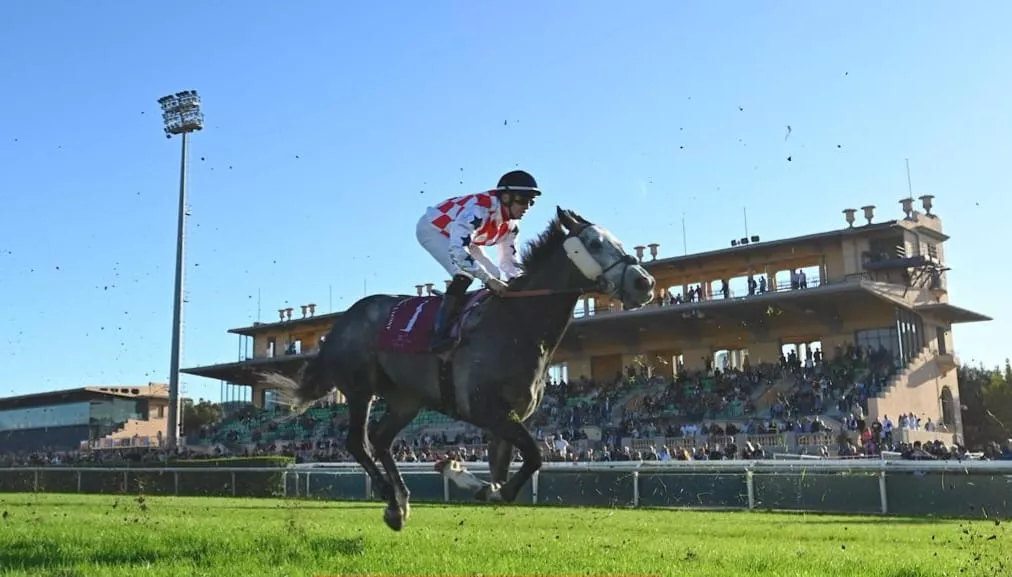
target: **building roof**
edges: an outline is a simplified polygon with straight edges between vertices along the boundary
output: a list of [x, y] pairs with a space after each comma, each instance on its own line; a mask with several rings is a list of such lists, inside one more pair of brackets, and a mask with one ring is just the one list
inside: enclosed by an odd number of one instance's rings
[[807, 289], [770, 292], [762, 295], [725, 299], [715, 299], [671, 305], [649, 305], [638, 310], [599, 314], [579, 319], [571, 323], [560, 346], [566, 348], [576, 345], [579, 339], [596, 340], [630, 339], [640, 332], [670, 333], [686, 329], [690, 334], [694, 324], [701, 322], [716, 322], [730, 324], [754, 324], [769, 317], [772, 310], [786, 310], [793, 313], [806, 314], [832, 315], [835, 307], [845, 300], [881, 298], [878, 294], [865, 288], [861, 282], [841, 282]]
[[303, 362], [317, 355], [317, 350], [312, 352], [293, 355], [251, 359], [242, 361], [181, 369], [182, 373], [244, 385], [254, 385], [260, 380], [256, 373], [263, 370], [277, 371], [290, 376], [296, 372], [301, 366]]
[[914, 312], [926, 312], [936, 316], [951, 324], [975, 322], [982, 322], [994, 320], [991, 317], [960, 307], [955, 306], [948, 303], [926, 303], [913, 306]]
[[686, 255], [669, 257], [653, 260], [643, 260], [642, 265], [649, 270], [653, 267], [666, 267], [671, 268], [717, 257], [731, 255], [748, 256], [752, 253], [780, 247], [809, 243], [821, 242], [851, 236], [865, 235], [869, 233], [886, 231], [898, 227], [898, 219], [882, 222], [844, 228], [831, 231], [810, 234], [769, 241], [762, 241]]
[[84, 387], [36, 393], [0, 398], [0, 409], [23, 408], [95, 400], [112, 397], [127, 398], [140, 398], [163, 397], [167, 395], [167, 389], [165, 393], [158, 392], [133, 394], [129, 393], [122, 393], [104, 389], [111, 389], [124, 388], [145, 390], [147, 386], [140, 387]]
[[852, 280], [800, 290], [779, 291], [758, 295], [728, 299], [715, 299], [677, 305], [659, 306], [649, 305], [639, 310], [599, 314], [579, 319], [572, 323], [559, 347], [568, 348], [576, 345], [579, 339], [597, 340], [629, 339], [641, 332], [670, 332], [685, 329], [691, 331], [693, 323], [710, 321], [729, 324], [755, 324], [769, 316], [771, 309], [792, 314], [815, 315], [825, 318], [833, 317], [840, 306], [848, 302], [859, 303], [880, 300], [918, 312], [930, 312], [949, 322], [976, 322], [992, 320], [985, 315], [943, 303], [912, 305], [875, 289], [875, 283], [860, 279]]
[[344, 311], [329, 313], [302, 318], [268, 323], [255, 323], [250, 326], [230, 329], [226, 332], [233, 334], [252, 336], [286, 326], [304, 326], [322, 321], [332, 322], [338, 317], [343, 314]]

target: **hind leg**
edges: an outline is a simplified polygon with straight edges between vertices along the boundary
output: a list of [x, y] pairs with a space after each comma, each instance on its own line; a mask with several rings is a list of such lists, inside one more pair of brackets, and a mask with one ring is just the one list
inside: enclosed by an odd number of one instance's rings
[[393, 496], [388, 501], [388, 507], [384, 515], [384, 520], [390, 528], [396, 531], [400, 530], [410, 514], [409, 496], [410, 492], [396, 464], [391, 448], [398, 433], [413, 420], [420, 410], [420, 405], [413, 400], [400, 397], [386, 396], [388, 410], [371, 431], [370, 438], [377, 458], [383, 466], [393, 487]]
[[349, 408], [349, 428], [346, 443], [346, 449], [365, 470], [372, 481], [374, 488], [378, 490], [383, 499], [389, 501], [394, 499], [393, 487], [383, 476], [370, 453], [367, 440], [367, 430], [369, 413], [372, 403], [372, 396], [371, 392], [352, 397], [347, 395], [347, 401]]

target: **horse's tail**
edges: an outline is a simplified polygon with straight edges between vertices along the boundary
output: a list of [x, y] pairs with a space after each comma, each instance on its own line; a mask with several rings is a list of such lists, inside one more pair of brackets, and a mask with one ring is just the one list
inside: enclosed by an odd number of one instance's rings
[[324, 373], [324, 366], [319, 354], [304, 363], [293, 377], [289, 377], [277, 372], [257, 372], [262, 383], [276, 388], [280, 402], [289, 406], [295, 415], [301, 414], [318, 402], [326, 397], [331, 388], [329, 381]]

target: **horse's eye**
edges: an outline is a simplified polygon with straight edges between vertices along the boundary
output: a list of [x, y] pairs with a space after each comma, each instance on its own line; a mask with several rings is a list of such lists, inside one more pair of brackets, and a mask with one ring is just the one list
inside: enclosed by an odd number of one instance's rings
[[588, 243], [588, 250], [595, 252], [600, 251], [602, 247], [602, 243], [599, 239], [594, 239]]

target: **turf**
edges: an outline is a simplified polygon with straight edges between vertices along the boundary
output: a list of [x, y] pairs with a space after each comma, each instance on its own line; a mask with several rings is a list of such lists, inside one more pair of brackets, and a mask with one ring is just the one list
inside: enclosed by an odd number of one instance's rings
[[31, 494], [0, 494], [0, 575], [68, 577], [212, 575], [216, 576], [413, 575], [658, 575], [842, 576], [885, 577], [1004, 575], [1012, 569], [1005, 523], [990, 520], [968, 521], [737, 512], [705, 512], [567, 508], [415, 505], [405, 530], [395, 534], [382, 523], [382, 504], [279, 500]]

